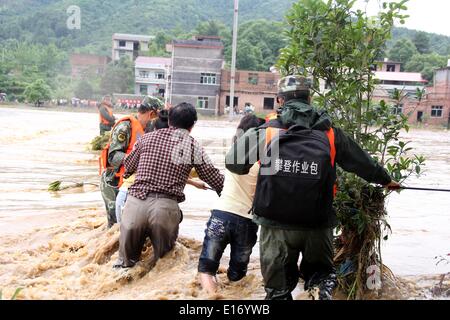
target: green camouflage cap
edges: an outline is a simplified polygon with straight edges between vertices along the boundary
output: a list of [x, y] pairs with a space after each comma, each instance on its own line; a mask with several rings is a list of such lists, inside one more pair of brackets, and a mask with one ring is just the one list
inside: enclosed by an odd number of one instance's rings
[[146, 96], [143, 100], [141, 104], [142, 106], [152, 108], [150, 109], [156, 110], [160, 110], [164, 109], [164, 105], [163, 101], [159, 98], [154, 96]]
[[295, 91], [308, 91], [311, 89], [312, 85], [312, 79], [301, 76], [295, 75], [290, 75], [280, 79], [278, 82], [278, 93], [283, 93]]

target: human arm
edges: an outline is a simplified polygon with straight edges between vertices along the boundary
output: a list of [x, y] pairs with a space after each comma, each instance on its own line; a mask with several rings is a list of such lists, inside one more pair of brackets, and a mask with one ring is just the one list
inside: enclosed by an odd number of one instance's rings
[[117, 171], [119, 169], [123, 162], [124, 157], [126, 156], [126, 152], [131, 136], [131, 126], [128, 120], [120, 123], [115, 127], [111, 133], [111, 140], [109, 149], [108, 154], [108, 163], [114, 167]]
[[141, 144], [139, 140], [134, 144], [132, 152], [126, 156], [123, 161], [123, 164], [125, 168], [125, 171], [123, 176], [125, 179], [129, 177], [136, 172], [139, 162], [141, 151]]
[[202, 147], [198, 145], [196, 141], [194, 141], [194, 167], [200, 179], [205, 182], [212, 187], [212, 189], [216, 191], [219, 196], [223, 188], [224, 176], [220, 173], [219, 169], [215, 168], [210, 159]]
[[227, 154], [225, 160], [225, 168], [236, 174], [241, 175], [247, 174], [252, 166], [258, 161], [259, 161], [260, 151], [264, 150], [265, 144], [265, 130], [253, 128], [247, 131], [244, 135], [237, 139]]
[[197, 181], [193, 179], [188, 179], [186, 183], [195, 187], [199, 189], [206, 190], [208, 189], [207, 185], [202, 181]]
[[348, 172], [354, 173], [365, 180], [370, 183], [376, 183], [385, 186], [392, 184], [394, 186], [396, 182], [392, 180], [386, 169], [378, 163], [364, 150], [350, 137], [338, 128], [333, 128], [335, 135], [336, 163], [343, 169]]

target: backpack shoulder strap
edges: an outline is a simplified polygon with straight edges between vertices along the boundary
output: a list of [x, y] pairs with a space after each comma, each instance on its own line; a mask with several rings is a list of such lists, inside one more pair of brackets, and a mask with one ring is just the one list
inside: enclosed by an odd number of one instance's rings
[[334, 129], [331, 127], [327, 132], [326, 130], [326, 134], [330, 144], [330, 149], [331, 163], [334, 168], [335, 164], [336, 151], [335, 144], [335, 136]]

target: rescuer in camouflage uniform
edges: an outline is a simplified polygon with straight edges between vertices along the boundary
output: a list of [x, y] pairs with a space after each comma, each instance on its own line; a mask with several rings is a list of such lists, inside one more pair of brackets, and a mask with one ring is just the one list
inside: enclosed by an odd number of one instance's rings
[[133, 129], [132, 124], [141, 126], [142, 133], [152, 131], [154, 127], [153, 123], [158, 117], [159, 111], [163, 109], [164, 105], [160, 99], [150, 96], [146, 96], [138, 109], [137, 121], [133, 121], [127, 117], [120, 120], [112, 129], [110, 141], [107, 151], [107, 158], [105, 161], [107, 168], [102, 172], [101, 177], [100, 188], [107, 212], [108, 224], [109, 228], [116, 222], [115, 205], [116, 197], [120, 186], [119, 183], [121, 179], [120, 174], [123, 160], [127, 154], [127, 150], [131, 152], [130, 144], [135, 142], [131, 141]]

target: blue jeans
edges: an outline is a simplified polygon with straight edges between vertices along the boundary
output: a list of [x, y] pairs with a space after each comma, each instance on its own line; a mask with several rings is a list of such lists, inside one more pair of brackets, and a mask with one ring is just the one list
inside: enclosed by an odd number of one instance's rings
[[250, 219], [220, 210], [213, 210], [206, 227], [202, 251], [199, 260], [198, 271], [212, 275], [216, 274], [220, 264], [220, 260], [227, 245], [231, 244], [231, 250], [229, 266], [227, 273], [229, 280], [233, 281], [237, 281], [241, 279], [246, 275], [252, 249], [256, 243], [258, 226]]
[[119, 190], [118, 195], [117, 193], [116, 201], [115, 210], [117, 222], [120, 223], [121, 221], [122, 215], [122, 211], [126, 201], [128, 192], [127, 190]]

